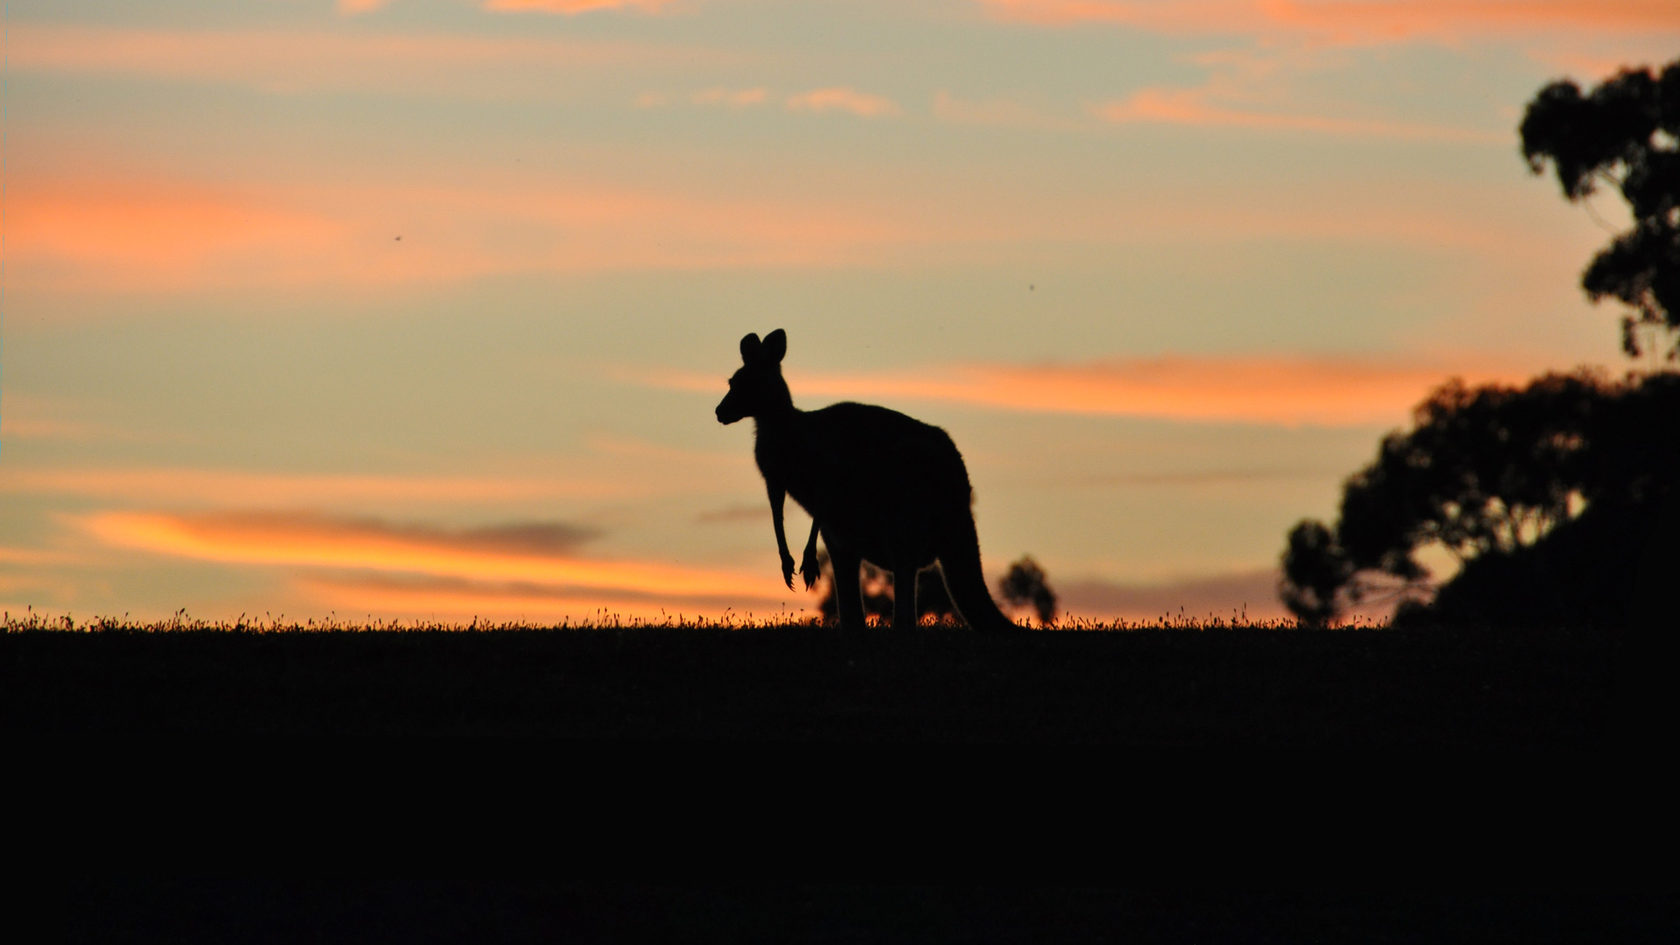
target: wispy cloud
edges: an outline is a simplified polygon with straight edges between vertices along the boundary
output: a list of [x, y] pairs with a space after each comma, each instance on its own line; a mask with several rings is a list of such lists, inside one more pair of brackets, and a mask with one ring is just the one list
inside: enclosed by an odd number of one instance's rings
[[380, 502], [443, 504], [475, 504], [539, 499], [598, 498], [631, 494], [636, 488], [622, 480], [563, 477], [489, 477], [303, 474], [224, 469], [137, 467], [115, 468], [20, 468], [14, 465], [0, 474], [0, 494], [72, 496], [110, 501], [200, 506], [260, 505], [305, 507]]
[[786, 107], [793, 111], [825, 112], [838, 111], [866, 118], [889, 117], [901, 114], [901, 108], [892, 100], [881, 96], [859, 91], [849, 87], [826, 87], [792, 95], [786, 99]]
[[10, 253], [21, 279], [85, 287], [107, 284], [147, 287], [236, 282], [271, 283], [301, 277], [300, 263], [329, 256], [345, 240], [345, 226], [325, 214], [283, 205], [269, 198], [224, 187], [182, 181], [125, 179], [115, 176], [60, 181], [19, 180], [14, 183], [7, 221]]
[[[865, 118], [891, 117], [901, 114], [902, 110], [896, 102], [884, 97], [862, 92], [846, 87], [828, 87], [783, 96], [780, 100], [788, 112], [838, 112]], [[715, 86], [695, 90], [684, 94], [673, 94], [661, 91], [648, 91], [637, 96], [633, 103], [639, 108], [661, 108], [684, 103], [704, 107], [725, 107], [737, 110], [766, 105], [771, 99], [771, 90], [762, 86], [739, 88]]]
[[1208, 88], [1179, 89], [1152, 87], [1140, 90], [1123, 100], [1093, 105], [1092, 112], [1105, 121], [1117, 124], [1147, 123], [1390, 139], [1458, 141], [1501, 144], [1509, 143], [1510, 133], [1379, 119], [1363, 119], [1284, 113], [1234, 108], [1219, 103]]
[[505, 13], [536, 12], [571, 16], [587, 13], [610, 10], [632, 10], [643, 13], [657, 13], [673, 4], [674, 0], [484, 0], [483, 8], [490, 11]]
[[571, 598], [631, 594], [719, 598], [753, 597], [766, 591], [766, 581], [735, 573], [653, 561], [611, 560], [583, 557], [575, 552], [594, 533], [567, 524], [539, 523], [476, 529], [445, 529], [421, 525], [401, 525], [367, 518], [338, 518], [306, 513], [213, 513], [99, 512], [77, 518], [82, 528], [108, 546], [218, 563], [396, 576], [424, 576], [461, 581], [541, 585]]
[[[1410, 364], [1375, 358], [1282, 356], [1171, 356], [1155, 358], [1019, 365], [982, 363], [922, 366], [888, 373], [820, 374], [800, 373], [791, 384], [805, 396], [946, 402], [1012, 411], [1295, 426], [1400, 425], [1427, 392], [1455, 373], [1465, 373], [1475, 380], [1517, 380], [1527, 372], [1494, 368], [1456, 372], [1445, 365]], [[646, 378], [661, 386], [712, 391], [718, 386], [715, 378], [675, 374]]]
[[547, 96], [570, 87], [553, 80], [563, 75], [633, 67], [682, 73], [697, 67], [739, 64], [740, 55], [710, 48], [600, 39], [343, 31], [261, 30], [170, 30], [19, 23], [10, 27], [9, 66], [16, 73], [61, 73], [239, 84], [278, 93], [352, 89], [464, 99]]
[[825, 196], [733, 199], [600, 181], [542, 179], [439, 183], [253, 182], [245, 186], [122, 173], [115, 160], [111, 169], [81, 174], [67, 169], [57, 181], [18, 175], [11, 181], [8, 214], [8, 271], [17, 284], [77, 290], [210, 290], [234, 287], [427, 285], [519, 272], [846, 264], [881, 256], [883, 248], [926, 238], [926, 223]]
[[337, 10], [341, 15], [354, 16], [372, 12], [387, 6], [391, 0], [337, 0]]
[[1542, 31], [1600, 31], [1632, 34], [1680, 28], [1680, 9], [1666, 0], [1429, 0], [1184, 0], [976, 0], [998, 19], [1048, 26], [1099, 24], [1170, 34], [1255, 34], [1343, 45], [1364, 45], [1419, 41], [1454, 43], [1468, 39], [1528, 35]]

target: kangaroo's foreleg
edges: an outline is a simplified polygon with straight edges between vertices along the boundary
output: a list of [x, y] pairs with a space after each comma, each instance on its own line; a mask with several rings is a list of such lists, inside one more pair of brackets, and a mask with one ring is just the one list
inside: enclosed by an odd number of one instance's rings
[[785, 490], [778, 484], [766, 483], [783, 578], [789, 589], [793, 589], [794, 560], [791, 555], [785, 535], [784, 524], [784, 508]]
[[817, 558], [816, 547], [819, 530], [819, 522], [813, 518], [810, 534], [803, 552], [800, 569], [807, 590], [811, 590], [819, 578], [820, 566]]

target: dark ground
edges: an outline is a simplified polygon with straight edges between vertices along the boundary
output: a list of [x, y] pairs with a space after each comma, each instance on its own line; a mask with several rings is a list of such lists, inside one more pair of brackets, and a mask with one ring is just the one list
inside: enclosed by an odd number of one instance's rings
[[996, 639], [953, 629], [873, 630], [855, 639], [811, 627], [732, 629], [649, 628], [572, 630], [251, 632], [25, 631], [0, 634], [0, 732], [176, 735], [512, 735], [619, 741], [1186, 746], [1591, 748], [1617, 739], [1628, 722], [1619, 681], [1627, 649], [1615, 634], [1582, 630], [1521, 631], [1218, 629], [1029, 632]]
[[657, 628], [443, 632], [16, 631], [0, 634], [0, 711], [9, 882], [0, 885], [4, 928], [38, 930], [18, 941], [110, 942], [1053, 943], [1069, 942], [1662, 943], [1677, 941], [1673, 737], [1625, 681], [1662, 678], [1664, 669], [1618, 635], [1592, 631], [1181, 629], [1033, 632], [1001, 639], [936, 629], [845, 638], [833, 631], [794, 628]]
[[[590, 883], [406, 881], [352, 882], [295, 879], [283, 882], [226, 881], [142, 882], [118, 888], [84, 887], [57, 941], [85, 942], [212, 941], [257, 945], [318, 941], [478, 942], [877, 943], [884, 945], [1004, 942], [1314, 942], [1389, 945], [1393, 943], [1616, 943], [1672, 941], [1660, 896], [1599, 897], [1514, 894], [1487, 896], [1392, 893], [1380, 895], [1192, 894], [1074, 888], [1021, 890], [952, 886], [876, 887], [864, 885], [684, 888]], [[121, 927], [99, 918], [110, 914], [127, 917]]]

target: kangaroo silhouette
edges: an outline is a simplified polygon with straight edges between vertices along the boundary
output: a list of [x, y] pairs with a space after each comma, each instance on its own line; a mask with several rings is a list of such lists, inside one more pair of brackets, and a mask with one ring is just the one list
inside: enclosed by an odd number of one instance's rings
[[729, 391], [715, 409], [718, 421], [727, 425], [749, 416], [755, 420], [755, 459], [765, 480], [784, 581], [792, 590], [794, 565], [784, 532], [784, 497], [789, 494], [814, 518], [799, 569], [808, 590], [819, 575], [815, 541], [821, 533], [832, 563], [841, 628], [854, 629], [864, 625], [859, 570], [864, 560], [893, 574], [895, 590], [893, 626], [897, 629], [916, 625], [915, 576], [924, 568], [937, 566], [953, 604], [970, 627], [984, 631], [1019, 629], [996, 605], [985, 585], [972, 509], [972, 489], [962, 457], [946, 431], [884, 407], [846, 402], [812, 411], [796, 409], [780, 368], [788, 339], [779, 328], [762, 340], [750, 332], [739, 343], [743, 366], [729, 379]]

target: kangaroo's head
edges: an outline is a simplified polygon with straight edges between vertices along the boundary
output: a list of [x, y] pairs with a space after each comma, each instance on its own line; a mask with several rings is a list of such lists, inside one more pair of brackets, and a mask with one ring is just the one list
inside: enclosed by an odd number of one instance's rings
[[756, 418], [793, 409], [791, 396], [781, 373], [780, 365], [786, 353], [786, 333], [778, 328], [761, 341], [758, 335], [749, 333], [741, 341], [740, 348], [743, 364], [729, 380], [729, 391], [716, 408], [716, 416], [720, 423], [729, 424], [748, 416]]

